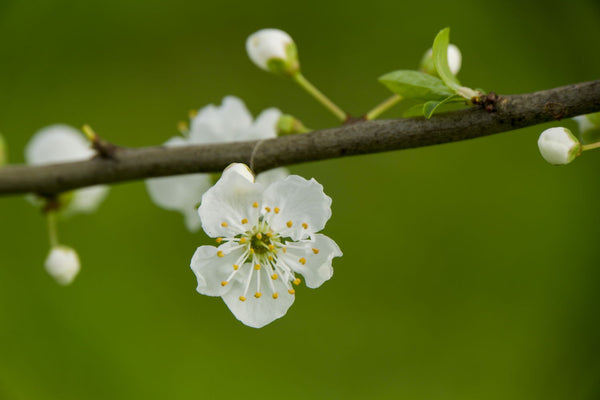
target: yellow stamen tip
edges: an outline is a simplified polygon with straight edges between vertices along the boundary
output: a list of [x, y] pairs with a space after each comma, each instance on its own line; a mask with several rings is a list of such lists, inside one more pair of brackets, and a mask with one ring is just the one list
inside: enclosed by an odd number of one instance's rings
[[272, 211], [271, 210], [271, 208], [267, 207], [265, 207], [265, 210], [268, 212]]
[[254, 269], [256, 270], [260, 270], [261, 267], [260, 264], [255, 264]]
[[256, 238], [260, 240], [261, 238], [262, 240], [262, 235], [260, 232], [256, 234]]
[[252, 205], [253, 208], [258, 208], [258, 203], [256, 202], [255, 201]]
[[318, 254], [319, 253], [319, 249], [313, 248], [312, 250], [314, 254]]
[[288, 228], [291, 228], [293, 224], [292, 221], [288, 221], [286, 224]]
[[224, 281], [222, 281], [221, 284], [221, 286], [225, 286], [230, 282]]
[[270, 250], [273, 250], [275, 246], [273, 244], [269, 244], [268, 247]]
[[227, 222], [222, 222], [221, 226], [224, 227], [228, 227], [228, 226]]
[[217, 254], [218, 257], [224, 257], [224, 255], [223, 251], [218, 251]]
[[268, 232], [267, 231], [266, 236], [270, 238], [271, 236], [272, 238], [273, 234], [272, 232]]
[[282, 250], [284, 253], [287, 253], [287, 248], [284, 247]]
[[242, 244], [243, 244], [247, 242], [247, 239], [245, 237], [241, 237], [239, 243]]
[[302, 265], [305, 265], [306, 263], [306, 259], [304, 258], [300, 258], [299, 261]]
[[247, 300], [246, 299], [244, 296], [240, 296], [239, 299], [239, 300], [243, 302]]
[[269, 255], [268, 258], [268, 260], [272, 261], [274, 259], [273, 256]]
[[262, 295], [262, 293], [258, 292], [257, 291], [254, 295], [255, 298], [260, 298]]
[[191, 119], [195, 118], [198, 114], [198, 111], [194, 109], [193, 109], [189, 111], [188, 114]]
[[308, 224], [306, 223], [302, 223], [303, 228], [306, 229], [308, 228]]
[[294, 295], [295, 294], [295, 290], [293, 289], [289, 289], [288, 292], [289, 294]]
[[276, 280], [278, 278], [278, 274], [274, 273], [276, 274], [274, 274], [270, 277], [274, 280]]
[[277, 299], [278, 298], [278, 294], [276, 291], [275, 293], [273, 293], [272, 297], [274, 298], [272, 299]]
[[245, 218], [241, 220], [241, 223], [244, 224], [248, 223], [248, 219]]
[[239, 265], [233, 264], [233, 268], [234, 270], [238, 270], [239, 269]]
[[254, 254], [255, 252], [253, 248], [251, 248], [250, 251], [250, 253]]
[[296, 278], [293, 282], [295, 285], [299, 285], [301, 283], [301, 279], [300, 278]]
[[280, 211], [281, 210], [277, 207], [276, 208], [275, 206], [274, 211], [277, 215]]
[[219, 237], [215, 239], [216, 243], [220, 244], [223, 240], [223, 238], [221, 237]]

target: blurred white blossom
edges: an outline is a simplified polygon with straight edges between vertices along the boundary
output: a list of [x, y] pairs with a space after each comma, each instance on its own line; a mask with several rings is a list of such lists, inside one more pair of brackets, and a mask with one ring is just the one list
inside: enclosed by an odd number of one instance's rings
[[[28, 143], [25, 149], [25, 158], [27, 163], [33, 165], [41, 165], [68, 162], [83, 161], [91, 158], [96, 154], [83, 134], [78, 130], [66, 125], [59, 124], [46, 127], [35, 133]], [[61, 206], [61, 213], [68, 215], [79, 213], [94, 213], [108, 193], [109, 187], [104, 185], [99, 185], [86, 188], [79, 189], [61, 194], [58, 198]]]
[[244, 170], [246, 166], [238, 163], [233, 168], [226, 169], [218, 182], [203, 195], [199, 212], [203, 228], [207, 235], [216, 239], [219, 246], [202, 246], [197, 249], [191, 261], [191, 268], [197, 276], [199, 293], [211, 296], [221, 296], [236, 318], [248, 326], [259, 328], [285, 315], [295, 298], [295, 286], [302, 281], [296, 274], [302, 274], [308, 288], [318, 288], [333, 275], [332, 259], [343, 255], [334, 240], [317, 232], [323, 229], [331, 214], [331, 198], [324, 194], [322, 185], [315, 181], [292, 175], [267, 186], [252, 180]]
[[62, 285], [69, 285], [75, 278], [79, 272], [80, 268], [80, 263], [78, 255], [74, 249], [63, 245], [57, 245], [52, 247], [45, 261], [44, 265], [47, 272], [50, 275], [56, 280], [56, 282]]
[[[195, 144], [204, 144], [224, 142], [248, 141], [275, 138], [277, 134], [276, 129], [281, 113], [277, 108], [266, 109], [253, 121], [252, 116], [245, 106], [242, 100], [233, 96], [228, 96], [223, 99], [221, 106], [209, 105], [203, 108], [191, 119], [190, 128], [185, 137], [179, 136], [170, 139], [163, 145], [168, 146], [183, 146]], [[146, 185], [152, 201], [158, 206], [167, 210], [179, 211], [184, 216], [185, 224], [189, 231], [194, 232], [200, 228], [200, 221], [197, 210], [202, 194], [210, 188], [214, 182], [211, 174], [188, 174], [176, 176], [148, 179]], [[257, 181], [268, 182], [286, 177], [288, 173], [285, 168], [278, 168], [257, 175]]]

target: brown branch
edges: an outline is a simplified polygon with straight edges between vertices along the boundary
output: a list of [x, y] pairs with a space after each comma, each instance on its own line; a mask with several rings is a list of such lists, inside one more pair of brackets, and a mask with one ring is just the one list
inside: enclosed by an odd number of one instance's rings
[[[494, 100], [495, 108], [480, 106], [445, 114], [436, 115], [428, 120], [421, 118], [367, 121], [304, 134], [292, 135], [263, 141], [254, 156], [253, 163], [256, 172], [281, 166], [319, 160], [419, 147], [471, 139], [579, 115], [600, 111], [600, 81], [591, 81], [523, 95], [500, 96]], [[97, 157], [88, 161], [42, 166], [10, 166], [0, 169], [0, 195], [6, 195], [32, 192], [47, 195], [91, 185], [113, 183], [155, 177], [200, 172], [219, 172], [232, 162], [249, 162], [257, 141], [168, 148], [164, 147], [152, 147], [133, 149], [116, 147], [110, 158]]]

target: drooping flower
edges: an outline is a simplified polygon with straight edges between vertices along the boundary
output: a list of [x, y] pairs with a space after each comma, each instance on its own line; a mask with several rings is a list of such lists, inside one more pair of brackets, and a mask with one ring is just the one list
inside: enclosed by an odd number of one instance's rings
[[[67, 125], [58, 124], [43, 128], [34, 134], [28, 143], [25, 150], [25, 159], [28, 164], [39, 165], [87, 160], [94, 156], [95, 152], [81, 132]], [[109, 187], [104, 185], [99, 185], [63, 193], [57, 197], [63, 214], [68, 215], [79, 213], [94, 213], [108, 193]]]
[[555, 165], [562, 165], [570, 163], [581, 154], [582, 150], [581, 142], [573, 135], [569, 129], [562, 127], [554, 127], [546, 130], [541, 134], [538, 140], [538, 147], [543, 158], [548, 162]]
[[202, 226], [207, 235], [217, 239], [218, 247], [207, 245], [199, 247], [192, 258], [191, 267], [198, 280], [197, 291], [202, 294], [221, 297], [238, 320], [251, 327], [259, 328], [284, 315], [292, 304], [295, 297], [294, 285], [300, 284], [301, 280], [298, 275], [302, 275], [308, 288], [318, 288], [333, 275], [332, 259], [343, 255], [334, 240], [318, 232], [323, 229], [331, 214], [331, 198], [324, 194], [322, 185], [313, 179], [307, 180], [294, 174], [267, 186], [253, 181], [244, 164], [234, 164], [225, 170], [220, 180], [204, 194], [199, 210]]
[[70, 247], [62, 245], [57, 245], [53, 247], [47, 257], [44, 265], [47, 272], [50, 275], [56, 280], [56, 282], [62, 285], [69, 285], [73, 281], [80, 270], [80, 262], [76, 251]]
[[[163, 145], [168, 146], [183, 146], [195, 144], [205, 144], [223, 142], [248, 141], [273, 138], [277, 136], [276, 128], [281, 112], [275, 108], [266, 109], [253, 121], [252, 116], [240, 99], [233, 96], [228, 96], [223, 99], [221, 107], [210, 105], [203, 108], [192, 118], [189, 131], [185, 137], [179, 136], [170, 139]], [[184, 216], [185, 224], [189, 231], [194, 232], [200, 228], [200, 219], [197, 212], [199, 200], [204, 193], [214, 184], [211, 174], [187, 174], [176, 176], [150, 179], [146, 181], [147, 190], [153, 202], [161, 208], [180, 212]], [[286, 168], [279, 168], [257, 175], [257, 181], [268, 182], [282, 178], [288, 175]]]

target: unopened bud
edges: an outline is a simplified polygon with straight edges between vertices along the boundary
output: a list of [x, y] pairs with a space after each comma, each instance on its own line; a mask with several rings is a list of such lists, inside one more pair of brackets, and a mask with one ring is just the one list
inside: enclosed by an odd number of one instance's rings
[[[462, 62], [462, 56], [460, 51], [458, 47], [453, 44], [449, 44], [447, 53], [448, 63], [450, 70], [453, 75], [457, 75], [461, 68]], [[422, 59], [420, 67], [421, 70], [426, 73], [437, 76], [438, 74], [435, 68], [433, 60], [433, 50], [430, 48], [425, 54]]]
[[280, 136], [290, 135], [291, 134], [304, 133], [310, 130], [304, 126], [300, 120], [291, 115], [287, 114], [282, 114], [277, 123], [277, 135]]
[[556, 127], [545, 130], [540, 136], [538, 142], [538, 147], [543, 158], [548, 162], [555, 165], [562, 165], [570, 163], [581, 154], [582, 148], [581, 144], [577, 138], [572, 133], [569, 129], [562, 127]]
[[62, 285], [69, 285], [74, 280], [80, 269], [80, 263], [79, 258], [75, 250], [67, 246], [61, 245], [57, 245], [52, 248], [45, 261], [44, 265], [47, 272], [50, 275], [56, 280], [56, 282]]
[[300, 69], [297, 53], [297, 48], [291, 37], [285, 32], [278, 29], [262, 29], [250, 35], [246, 42], [246, 48], [249, 58], [260, 68], [278, 75], [292, 76], [298, 73]]

